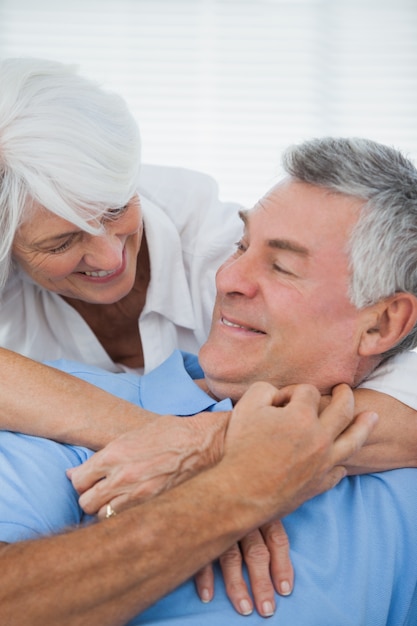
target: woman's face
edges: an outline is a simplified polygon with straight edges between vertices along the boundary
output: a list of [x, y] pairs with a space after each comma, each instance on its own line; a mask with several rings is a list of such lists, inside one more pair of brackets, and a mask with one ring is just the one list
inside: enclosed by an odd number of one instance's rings
[[43, 287], [62, 296], [99, 304], [108, 304], [116, 302], [128, 294], [134, 285], [137, 258], [143, 234], [143, 226], [139, 200], [136, 194], [124, 207], [107, 211], [100, 220], [105, 229], [102, 235], [91, 235], [40, 206], [36, 207], [30, 219], [19, 228], [15, 237], [12, 250], [13, 257], [33, 280]]

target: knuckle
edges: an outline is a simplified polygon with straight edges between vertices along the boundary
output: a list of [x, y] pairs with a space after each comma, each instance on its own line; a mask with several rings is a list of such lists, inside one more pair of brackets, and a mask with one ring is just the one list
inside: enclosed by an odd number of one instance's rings
[[256, 381], [251, 383], [248, 390], [247, 394], [248, 394], [255, 399], [259, 396], [263, 396], [269, 392], [274, 387], [270, 383], [263, 381]]
[[91, 515], [95, 514], [96, 510], [97, 510], [92, 501], [90, 500], [85, 501], [80, 498], [79, 501], [79, 505], [86, 514]]
[[225, 578], [225, 584], [226, 592], [229, 597], [238, 597], [242, 596], [246, 594], [246, 586], [242, 579], [234, 578], [233, 579]]
[[245, 552], [245, 557], [247, 561], [258, 563], [265, 563], [265, 562], [269, 563], [270, 559], [270, 553], [267, 547], [264, 543], [250, 544], [247, 548]]
[[317, 388], [313, 385], [308, 383], [302, 383], [297, 386], [303, 395], [311, 400], [317, 401], [320, 397], [320, 393]]
[[315, 439], [313, 443], [314, 447], [314, 454], [316, 458], [321, 460], [326, 459], [329, 455], [330, 451], [333, 447], [334, 441], [332, 437], [329, 433], [321, 431], [319, 435]]
[[227, 569], [232, 568], [238, 567], [240, 568], [242, 564], [242, 556], [239, 548], [234, 546], [225, 552], [220, 558], [220, 562], [222, 566]]
[[283, 529], [279, 530], [272, 530], [268, 535], [268, 539], [272, 544], [280, 549], [288, 550], [290, 545], [288, 537]]

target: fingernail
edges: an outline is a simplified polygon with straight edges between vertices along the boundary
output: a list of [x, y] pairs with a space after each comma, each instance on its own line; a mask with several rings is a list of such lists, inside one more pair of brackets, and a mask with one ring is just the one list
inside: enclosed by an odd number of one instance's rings
[[269, 601], [265, 601], [262, 605], [262, 613], [264, 617], [269, 617], [273, 615], [274, 613], [274, 608], [271, 602]]
[[249, 601], [247, 600], [241, 600], [239, 604], [240, 611], [242, 615], [250, 615], [253, 611], [253, 609]]
[[279, 585], [279, 588], [280, 594], [285, 596], [290, 594], [291, 592], [291, 587], [289, 582], [287, 581], [281, 581]]
[[201, 590], [200, 598], [203, 603], [209, 603], [211, 600], [211, 596], [210, 591], [206, 588], [205, 588]]

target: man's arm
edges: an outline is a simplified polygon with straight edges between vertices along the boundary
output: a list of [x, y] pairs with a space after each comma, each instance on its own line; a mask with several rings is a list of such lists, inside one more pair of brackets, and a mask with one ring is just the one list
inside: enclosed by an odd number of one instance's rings
[[[235, 407], [227, 434], [225, 455], [218, 465], [152, 500], [100, 523], [57, 536], [2, 546], [0, 553], [0, 622], [11, 626], [34, 626], [55, 623], [65, 626], [120, 626], [187, 578], [249, 531], [276, 515], [285, 515], [307, 498], [335, 484], [344, 474], [340, 464], [363, 444], [375, 422], [375, 414], [362, 414], [352, 425], [353, 404], [350, 390], [343, 385], [335, 390], [333, 400], [318, 418], [319, 394], [311, 386], [300, 386], [291, 391], [277, 391], [269, 385], [257, 383]], [[282, 409], [274, 405], [283, 403]]]

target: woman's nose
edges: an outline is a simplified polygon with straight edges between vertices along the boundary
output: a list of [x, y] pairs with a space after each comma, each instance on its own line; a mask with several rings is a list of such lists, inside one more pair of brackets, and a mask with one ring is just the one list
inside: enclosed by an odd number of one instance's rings
[[91, 236], [89, 240], [83, 257], [83, 261], [90, 266], [99, 269], [114, 269], [121, 265], [122, 261], [124, 243], [121, 238], [116, 235], [105, 233], [103, 235]]

